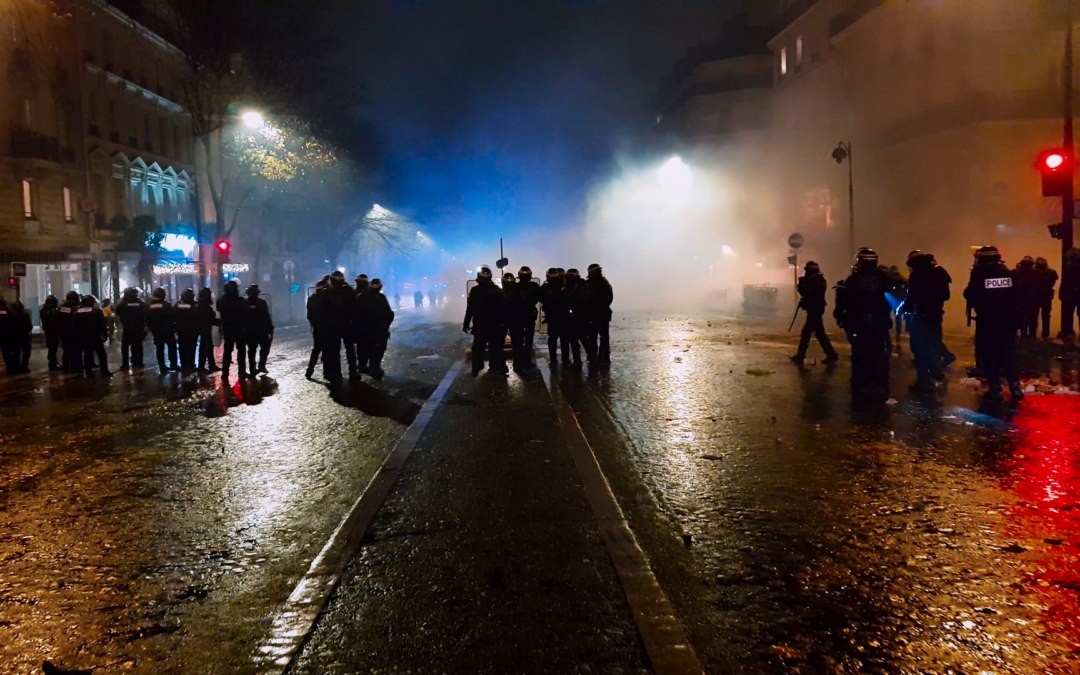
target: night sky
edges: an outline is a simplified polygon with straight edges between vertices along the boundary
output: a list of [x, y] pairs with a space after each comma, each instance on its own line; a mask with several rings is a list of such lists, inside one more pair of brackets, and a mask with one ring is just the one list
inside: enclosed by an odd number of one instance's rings
[[337, 26], [351, 66], [370, 103], [359, 112], [377, 127], [383, 144], [383, 184], [388, 205], [414, 216], [438, 237], [467, 241], [518, 232], [520, 228], [559, 228], [575, 225], [590, 187], [609, 173], [618, 154], [639, 150], [650, 138], [659, 80], [688, 45], [714, 38], [736, 3], [732, 0], [699, 1], [681, 0], [582, 2], [523, 0], [477, 1], [446, 0], [426, 2], [368, 2], [357, 4]]

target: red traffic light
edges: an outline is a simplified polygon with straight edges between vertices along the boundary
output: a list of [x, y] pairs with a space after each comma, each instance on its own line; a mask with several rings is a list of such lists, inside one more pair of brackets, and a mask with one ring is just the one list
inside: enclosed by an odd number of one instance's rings
[[1068, 153], [1060, 149], [1052, 149], [1041, 152], [1035, 166], [1041, 172], [1043, 196], [1061, 196], [1071, 193], [1075, 169], [1075, 163]]
[[17, 285], [17, 279], [14, 277], [9, 277], [9, 286], [14, 287]]
[[230, 252], [231, 246], [230, 242], [226, 240], [221, 240], [216, 243], [216, 249], [223, 254], [227, 254]]

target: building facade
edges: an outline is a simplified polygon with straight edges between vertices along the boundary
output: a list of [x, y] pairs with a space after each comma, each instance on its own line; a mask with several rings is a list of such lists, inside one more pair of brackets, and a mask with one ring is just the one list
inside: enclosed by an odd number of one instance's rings
[[[0, 18], [11, 26], [12, 40], [1, 50], [3, 86], [0, 92], [0, 275], [10, 271], [10, 262], [28, 262], [28, 277], [19, 280], [18, 294], [27, 306], [36, 308], [48, 294], [61, 295], [69, 290], [115, 298], [124, 287], [140, 283], [138, 241], [132, 246], [132, 223], [140, 217], [151, 216], [172, 239], [194, 236], [198, 217], [193, 141], [186, 115], [177, 100], [187, 68], [182, 54], [165, 40], [109, 4], [93, 0], [75, 3], [70, 14], [57, 14], [50, 2], [27, 1], [0, 6]], [[11, 300], [16, 292], [5, 284], [5, 293]]]

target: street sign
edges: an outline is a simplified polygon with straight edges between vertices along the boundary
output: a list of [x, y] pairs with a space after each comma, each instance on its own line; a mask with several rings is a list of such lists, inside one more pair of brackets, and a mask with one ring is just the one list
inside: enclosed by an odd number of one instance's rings
[[788, 242], [790, 248], [794, 249], [798, 249], [802, 247], [804, 243], [804, 237], [798, 233], [794, 233], [789, 237]]
[[27, 263], [23, 262], [12, 262], [11, 265], [11, 273], [13, 277], [27, 277]]

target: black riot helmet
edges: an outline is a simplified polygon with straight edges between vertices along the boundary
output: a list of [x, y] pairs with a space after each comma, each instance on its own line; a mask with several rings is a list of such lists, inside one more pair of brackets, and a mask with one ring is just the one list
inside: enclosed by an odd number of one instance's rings
[[[492, 276], [492, 272], [490, 268], [486, 266], [482, 266], [478, 271], [477, 276], [478, 280], [490, 280]], [[420, 292], [419, 290], [416, 292]]]
[[1029, 256], [1024, 256], [1021, 260], [1017, 265], [1018, 268], [1027, 269], [1033, 269], [1035, 265], [1035, 261], [1033, 257]]
[[93, 295], [88, 294], [81, 297], [80, 303], [82, 307], [93, 307], [97, 300]]
[[224, 295], [229, 296], [239, 296], [239, 290], [238, 283], [234, 280], [229, 280], [224, 284], [223, 291]]
[[208, 301], [212, 300], [212, 293], [211, 288], [205, 287], [199, 290], [198, 297], [200, 301]]
[[1039, 257], [1035, 259], [1035, 268], [1039, 270], [1045, 270], [1049, 268], [1049, 264], [1047, 259], [1043, 257]]
[[78, 304], [81, 302], [81, 296], [75, 291], [69, 291], [65, 297], [65, 303]]
[[195, 293], [193, 289], [189, 288], [183, 291], [181, 295], [181, 301], [188, 303], [194, 302], [195, 298]]
[[516, 279], [513, 274], [514, 273], [509, 272], [505, 272], [502, 276], [502, 281], [504, 285], [516, 283]]
[[58, 306], [59, 302], [55, 295], [48, 295], [45, 300], [44, 305], [52, 307], [53, 306]]
[[369, 286], [369, 280], [367, 274], [359, 274], [355, 279], [355, 286], [358, 292], [359, 291], [363, 290]]
[[975, 254], [975, 261], [976, 265], [984, 265], [997, 263], [1001, 261], [1001, 256], [997, 246], [984, 246], [978, 249]]
[[522, 266], [519, 270], [518, 275], [518, 279], [523, 282], [527, 282], [531, 280], [532, 276], [532, 270], [527, 266]]
[[130, 301], [138, 300], [138, 289], [134, 287], [129, 287], [124, 290], [123, 296], [127, 300], [132, 300]]
[[345, 285], [344, 273], [339, 270], [336, 270], [330, 274], [330, 282], [332, 286], [339, 287]]
[[814, 276], [820, 274], [820, 267], [818, 263], [814, 261], [809, 261], [805, 264], [804, 268], [806, 275], [810, 276]]
[[588, 266], [587, 271], [588, 277], [593, 278], [602, 276], [602, 266], [598, 263], [593, 263]]
[[260, 292], [259, 286], [256, 284], [251, 284], [246, 290], [246, 295], [250, 298], [256, 298], [259, 296]]
[[877, 268], [879, 259], [876, 251], [868, 247], [862, 247], [858, 252], [856, 256], [854, 268], [858, 270], [869, 270]]
[[167, 295], [165, 289], [160, 287], [153, 291], [152, 296], [159, 300], [165, 300]]
[[383, 287], [383, 283], [380, 278], [375, 278], [368, 281], [367, 287], [376, 292], [381, 292]]

